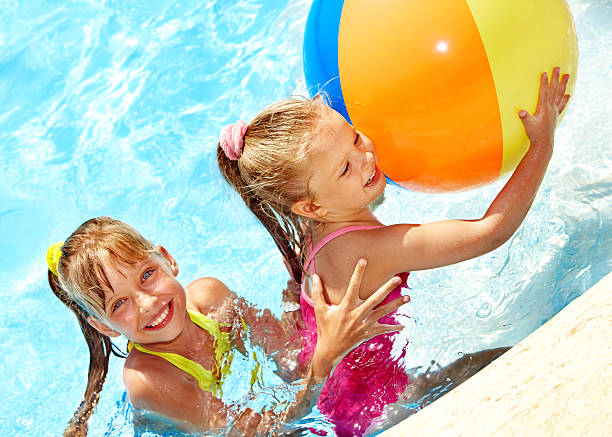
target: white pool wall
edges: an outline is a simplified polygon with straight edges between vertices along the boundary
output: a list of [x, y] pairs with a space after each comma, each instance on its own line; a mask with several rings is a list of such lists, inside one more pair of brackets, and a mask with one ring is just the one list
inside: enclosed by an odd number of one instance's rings
[[464, 383], [429, 406], [392, 428], [382, 433], [380, 437], [451, 436], [611, 436], [612, 430], [612, 271], [581, 296], [570, 303], [564, 309], [501, 357]]

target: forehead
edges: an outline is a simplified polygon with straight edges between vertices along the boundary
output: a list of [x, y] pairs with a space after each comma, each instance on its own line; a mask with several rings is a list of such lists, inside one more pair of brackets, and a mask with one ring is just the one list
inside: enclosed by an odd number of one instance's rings
[[123, 282], [130, 279], [131, 276], [136, 273], [142, 268], [144, 264], [151, 262], [155, 260], [155, 255], [150, 255], [150, 256], [129, 263], [114, 259], [110, 256], [106, 257], [102, 264], [102, 272], [104, 277], [100, 278], [102, 283], [105, 283], [105, 292], [111, 292]]
[[344, 118], [341, 114], [329, 107], [325, 107], [323, 110], [323, 116], [319, 122], [313, 138], [313, 152], [318, 153], [322, 153], [336, 145], [347, 138], [352, 139], [352, 127]]

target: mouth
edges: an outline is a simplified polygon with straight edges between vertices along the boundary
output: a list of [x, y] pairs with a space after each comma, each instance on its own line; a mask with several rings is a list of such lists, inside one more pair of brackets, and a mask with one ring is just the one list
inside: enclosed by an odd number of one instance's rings
[[380, 171], [377, 166], [375, 166], [367, 182], [364, 186], [364, 187], [368, 187], [372, 186], [376, 184], [380, 178]]
[[171, 319], [173, 315], [173, 302], [171, 301], [161, 309], [158, 314], [143, 328], [148, 331], [158, 330], [162, 328], [168, 324]]

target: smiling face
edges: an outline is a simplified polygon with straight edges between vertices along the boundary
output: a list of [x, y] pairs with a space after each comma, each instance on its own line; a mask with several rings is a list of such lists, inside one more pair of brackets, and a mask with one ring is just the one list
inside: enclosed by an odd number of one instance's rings
[[378, 167], [374, 144], [368, 137], [356, 130], [337, 112], [332, 109], [328, 109], [327, 117], [321, 123], [319, 131], [311, 146], [309, 157], [313, 171], [309, 187], [314, 196], [314, 213], [323, 221], [345, 221], [357, 220], [370, 214], [369, 205], [382, 194], [387, 182]]
[[185, 328], [186, 296], [183, 286], [175, 279], [178, 272], [175, 261], [162, 247], [161, 254], [153, 254], [147, 258], [132, 265], [125, 266], [121, 265], [116, 266], [109, 262], [104, 264], [104, 272], [111, 289], [104, 290], [104, 309], [107, 320], [103, 323], [98, 320], [89, 320], [94, 327], [108, 335], [121, 335], [138, 344], [147, 344], [173, 341]]

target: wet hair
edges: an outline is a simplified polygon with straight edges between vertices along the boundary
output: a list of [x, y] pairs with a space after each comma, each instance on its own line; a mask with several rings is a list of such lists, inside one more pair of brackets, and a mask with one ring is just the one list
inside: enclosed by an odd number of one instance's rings
[[88, 346], [90, 355], [88, 381], [83, 400], [73, 416], [63, 436], [86, 436], [88, 427], [87, 423], [98, 401], [108, 370], [110, 354], [125, 358], [108, 337], [99, 332], [88, 323], [88, 317], [92, 316], [102, 321], [108, 321], [104, 308], [104, 291], [112, 289], [104, 271], [104, 263], [111, 263], [114, 267], [132, 265], [147, 258], [157, 252], [154, 246], [134, 229], [126, 224], [108, 217], [98, 217], [89, 220], [78, 227], [62, 246], [56, 275], [48, 270], [48, 281], [53, 292], [75, 315]]
[[311, 225], [311, 221], [292, 212], [291, 207], [294, 202], [305, 199], [314, 199], [308, 188], [309, 176], [307, 151], [322, 124], [328, 107], [323, 96], [318, 96], [313, 99], [301, 98], [291, 98], [280, 101], [266, 108], [254, 118], [248, 126], [244, 138], [244, 146], [241, 156], [236, 160], [230, 160], [219, 144], [217, 148], [217, 160], [221, 172], [229, 184], [237, 191], [248, 207], [270, 233], [289, 266], [294, 280], [301, 282], [304, 248], [304, 236]]

